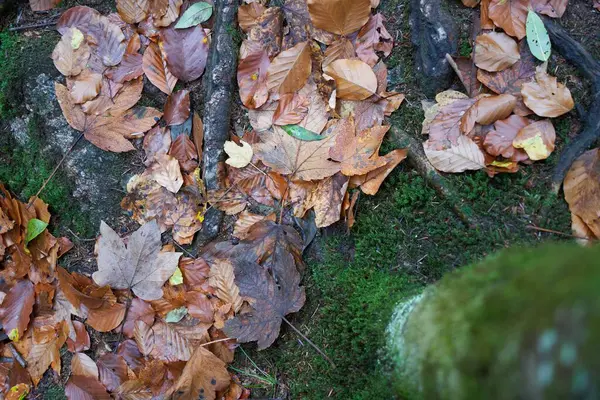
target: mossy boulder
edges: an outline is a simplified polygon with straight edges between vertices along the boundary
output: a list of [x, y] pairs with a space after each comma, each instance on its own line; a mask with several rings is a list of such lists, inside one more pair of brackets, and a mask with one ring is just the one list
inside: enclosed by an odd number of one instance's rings
[[396, 365], [396, 390], [399, 395], [411, 399], [592, 399], [600, 394], [600, 246], [585, 248], [569, 244], [548, 244], [534, 249], [508, 249], [477, 264], [455, 271], [419, 295], [400, 304], [388, 328], [390, 352]]

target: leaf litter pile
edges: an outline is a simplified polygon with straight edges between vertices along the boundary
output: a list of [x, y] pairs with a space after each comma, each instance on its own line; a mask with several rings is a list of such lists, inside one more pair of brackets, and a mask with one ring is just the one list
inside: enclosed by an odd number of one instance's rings
[[[104, 16], [91, 8], [78, 6], [65, 11], [56, 26], [62, 36], [52, 55], [56, 68], [65, 76], [66, 84], [55, 82], [56, 96], [67, 122], [92, 144], [111, 153], [143, 149], [146, 171], [131, 178], [121, 205], [141, 227], [124, 238], [102, 221], [96, 245], [97, 271], [90, 277], [60, 268], [57, 260], [73, 246], [67, 238], [54, 238], [46, 228], [51, 217], [46, 204], [36, 196], [22, 204], [0, 185], [0, 301], [2, 389], [6, 399], [23, 399], [50, 369], [60, 374], [62, 346], [73, 354], [65, 392], [69, 399], [146, 399], [157, 398], [246, 399], [251, 394], [227, 368], [239, 343], [256, 342], [259, 349], [269, 348], [277, 339], [282, 323], [290, 324], [285, 315], [299, 311], [306, 300], [301, 278], [305, 268], [301, 253], [315, 235], [305, 232], [341, 221], [351, 229], [359, 193], [375, 195], [385, 178], [408, 154], [404, 148], [381, 155], [379, 149], [389, 128], [383, 121], [400, 107], [405, 96], [387, 89], [387, 67], [381, 58], [390, 55], [394, 43], [374, 0], [285, 0], [280, 8], [256, 1], [240, 5], [237, 23], [246, 36], [241, 45], [237, 75], [240, 101], [247, 111], [251, 127], [241, 138], [233, 134], [223, 147], [228, 157], [221, 165], [218, 190], [205, 190], [202, 167], [203, 125], [186, 89], [174, 91], [178, 82], [194, 82], [204, 74], [210, 45], [213, 7], [210, 3], [178, 0], [117, 0], [117, 13]], [[476, 38], [472, 57], [446, 57], [465, 86], [466, 94], [448, 90], [437, 95], [434, 102], [424, 102], [425, 155], [436, 169], [446, 173], [483, 169], [491, 176], [548, 158], [554, 149], [555, 133], [551, 119], [566, 113], [575, 106], [569, 90], [546, 71], [551, 45], [539, 13], [558, 18], [564, 13], [567, 1], [483, 0], [481, 4], [481, 32]], [[584, 238], [599, 237], [599, 150], [586, 152], [573, 166], [565, 181], [565, 195], [573, 213], [573, 229]], [[232, 240], [218, 240], [205, 245], [194, 259], [175, 250], [192, 243], [210, 208], [221, 210], [232, 218]], [[139, 105], [145, 81], [168, 96], [163, 110]], [[116, 335], [117, 343], [89, 354], [94, 336], [91, 331]], [[55, 7], [58, 2], [30, 0], [34, 11]], [[173, 243], [165, 243], [160, 234], [170, 232]], [[476, 8], [480, 1], [462, 0], [465, 5]]]
[[[227, 368], [239, 343], [256, 342], [260, 350], [273, 345], [283, 322], [290, 324], [285, 315], [299, 311], [306, 300], [300, 277], [305, 268], [301, 253], [312, 238], [294, 227], [303, 218], [318, 228], [343, 220], [350, 229], [354, 221], [353, 208], [360, 193], [375, 194], [388, 174], [407, 156], [402, 148], [380, 156], [379, 149], [389, 126], [383, 124], [384, 118], [399, 108], [405, 96], [387, 90], [387, 67], [379, 58], [390, 54], [393, 44], [381, 14], [372, 12], [372, 1], [286, 1], [283, 7], [269, 7], [257, 2], [241, 5], [237, 20], [246, 37], [241, 46], [237, 78], [240, 98], [247, 111], [253, 129], [224, 143], [228, 157], [222, 164], [219, 190], [205, 191], [202, 168], [203, 122], [193, 110], [188, 90], [174, 90], [178, 82], [193, 82], [204, 74], [210, 43], [213, 5], [205, 2], [119, 0], [116, 13], [104, 16], [90, 7], [78, 6], [65, 11], [55, 26], [62, 36], [52, 54], [55, 66], [65, 77], [65, 84], [55, 82], [56, 96], [67, 122], [88, 141], [107, 152], [127, 152], [142, 147], [146, 170], [130, 179], [122, 206], [141, 227], [124, 238], [103, 222], [96, 242], [97, 270], [91, 277], [60, 268], [57, 259], [73, 245], [65, 238], [55, 238], [46, 230], [50, 217], [46, 205], [38, 197], [22, 204], [2, 188], [0, 215], [0, 261], [2, 266], [0, 322], [7, 341], [2, 342], [2, 388], [8, 399], [22, 398], [36, 386], [48, 369], [61, 373], [61, 347], [73, 353], [65, 392], [69, 399], [141, 399], [160, 398], [245, 399], [251, 394]], [[231, 240], [217, 240], [201, 248], [198, 258], [187, 258], [174, 247], [191, 244], [209, 208], [221, 209], [234, 220]], [[138, 105], [146, 80], [168, 96], [163, 110]], [[98, 333], [112, 333], [118, 341], [91, 354], [92, 341]], [[162, 243], [161, 234], [168, 231], [174, 243]], [[39, 2], [31, 2], [36, 10], [45, 7]]]

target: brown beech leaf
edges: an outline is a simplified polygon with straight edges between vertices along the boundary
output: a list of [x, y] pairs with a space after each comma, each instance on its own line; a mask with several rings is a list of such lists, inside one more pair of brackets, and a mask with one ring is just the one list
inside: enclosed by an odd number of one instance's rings
[[[168, 2], [164, 0], [155, 0], [155, 3], [164, 3], [153, 7], [154, 11], [158, 17], [163, 9], [162, 15], [153, 22], [158, 27], [167, 27], [177, 20], [179, 16], [181, 8], [183, 4], [183, 0], [168, 0]], [[168, 3], [165, 8], [164, 2]]]
[[102, 81], [102, 84], [99, 95], [94, 99], [82, 104], [81, 108], [86, 114], [96, 116], [108, 114], [115, 116], [121, 115], [134, 106], [140, 100], [143, 87], [143, 79], [137, 79], [121, 84], [112, 81], [105, 77]]
[[488, 132], [484, 140], [483, 145], [484, 149], [490, 154], [494, 156], [501, 156], [508, 159], [512, 159], [516, 157], [521, 150], [515, 149], [512, 143], [519, 131], [532, 122], [526, 118], [514, 115], [513, 115], [504, 120], [498, 121], [494, 124], [494, 130]]
[[477, 36], [475, 42], [474, 63], [480, 68], [492, 72], [501, 71], [515, 64], [520, 58], [518, 47], [514, 39], [501, 32], [490, 32]]
[[253, 145], [254, 153], [263, 163], [282, 175], [289, 175], [295, 179], [308, 180], [318, 180], [334, 174], [340, 170], [340, 164], [329, 160], [329, 149], [335, 140], [333, 134], [318, 141], [303, 141], [295, 138], [289, 135], [282, 129], [278, 127], [274, 127], [274, 132], [264, 132], [259, 134], [262, 142]]
[[517, 105], [514, 112], [518, 115], [525, 116], [533, 113], [524, 105], [521, 93], [521, 88], [524, 83], [531, 81], [535, 74], [535, 69], [536, 63], [535, 58], [529, 50], [526, 40], [520, 42], [520, 60], [510, 67], [498, 72], [489, 72], [479, 69], [477, 72], [477, 79], [494, 92], [498, 94], [511, 94], [517, 98]]
[[[370, 195], [375, 195], [378, 191], [385, 178], [392, 172], [395, 167], [407, 157], [408, 151], [407, 149], [396, 149], [381, 157], [386, 161], [385, 165], [370, 172], [365, 175], [357, 176], [352, 177], [350, 181], [351, 184], [359, 185], [363, 193]], [[350, 218], [348, 220], [349, 227], [351, 227]]]
[[324, 179], [319, 182], [311, 197], [313, 208], [315, 212], [315, 223], [318, 228], [326, 227], [338, 221], [341, 215], [342, 203], [348, 187], [348, 177], [338, 173], [330, 177]]
[[187, 134], [183, 133], [176, 138], [173, 142], [168, 153], [171, 156], [177, 159], [182, 170], [189, 172], [194, 171], [198, 166], [198, 155], [196, 147]]
[[329, 117], [329, 113], [327, 109], [327, 104], [322, 97], [318, 90], [317, 86], [312, 78], [309, 78], [307, 84], [297, 93], [300, 95], [308, 99], [308, 110], [306, 115], [302, 121], [298, 125], [312, 132], [321, 133], [327, 124]]
[[302, 95], [290, 93], [286, 93], [281, 96], [273, 117], [273, 125], [287, 125], [300, 124], [306, 116], [308, 112], [308, 99]]
[[62, 36], [72, 27], [76, 27], [81, 30], [85, 34], [89, 34], [93, 26], [97, 25], [100, 13], [94, 9], [86, 6], [76, 6], [70, 8], [63, 13], [56, 23], [56, 28]]
[[239, 289], [233, 280], [235, 279], [233, 266], [229, 260], [217, 259], [211, 265], [209, 276], [209, 285], [216, 289], [216, 296], [225, 302], [232, 305], [232, 309], [236, 312], [238, 312], [242, 306], [243, 300], [239, 293]]
[[109, 67], [118, 65], [121, 62], [127, 46], [124, 35], [120, 27], [115, 23], [111, 22], [108, 18], [101, 15], [97, 20], [97, 24], [91, 26], [90, 33], [97, 47], [97, 54], [104, 65]]
[[31, 6], [32, 11], [46, 11], [55, 8], [59, 3], [60, 5], [61, 0], [29, 0], [30, 8]]
[[467, 98], [455, 99], [445, 99], [439, 95], [435, 97], [438, 102], [438, 107], [439, 111], [435, 114], [430, 123], [426, 125], [424, 120], [424, 131], [429, 134], [428, 147], [431, 150], [442, 150], [457, 144], [457, 140], [461, 133], [460, 127], [462, 118], [465, 113], [476, 101], [476, 99]]
[[207, 323], [211, 324], [215, 321], [214, 315], [215, 311], [213, 305], [213, 304], [206, 294], [196, 291], [190, 291], [185, 293], [185, 297], [187, 312], [190, 316], [196, 319], [202, 323]]
[[108, 332], [120, 326], [125, 316], [126, 310], [126, 305], [118, 303], [110, 304], [107, 302], [101, 307], [89, 310], [87, 322], [94, 330], [101, 332]]
[[163, 117], [168, 125], [178, 125], [184, 123], [189, 118], [190, 110], [190, 96], [188, 90], [181, 90], [174, 93], [169, 96], [165, 105], [164, 113]]
[[152, 389], [144, 381], [137, 379], [133, 379], [125, 382], [119, 387], [115, 393], [119, 395], [118, 399], [129, 400], [148, 400], [152, 399], [154, 395]]
[[377, 89], [377, 79], [371, 67], [363, 61], [354, 59], [340, 59], [333, 62], [324, 68], [323, 72], [335, 80], [336, 85], [337, 97], [341, 99], [350, 100], [363, 100], [375, 94]]
[[569, 0], [530, 0], [534, 11], [543, 14], [547, 15], [553, 18], [561, 18], [565, 11], [568, 4]]
[[382, 14], [378, 13], [370, 17], [368, 22], [360, 30], [356, 42], [356, 53], [358, 57], [372, 67], [377, 63], [379, 58], [375, 52], [378, 51], [383, 53], [387, 58], [393, 49], [393, 40], [391, 36], [384, 26], [384, 18]]
[[65, 395], [70, 400], [110, 400], [112, 398], [97, 378], [76, 375], [72, 375], [67, 382], [65, 389]]
[[167, 95], [171, 94], [178, 80], [170, 71], [158, 45], [154, 43], [150, 43], [144, 52], [142, 66], [143, 70], [150, 82]]
[[367, 23], [369, 19], [371, 8], [371, 4], [370, 0], [307, 0], [308, 8], [311, 19], [315, 27], [326, 31], [345, 36], [357, 31]]
[[169, 155], [160, 155], [156, 157], [155, 163], [150, 166], [148, 171], [152, 179], [168, 190], [173, 193], [177, 193], [183, 184], [183, 179], [180, 166], [178, 159]]
[[481, 83], [477, 79], [477, 72], [480, 71], [474, 64], [471, 57], [453, 57], [446, 53], [446, 59], [453, 69], [463, 84], [470, 98], [471, 97], [475, 97], [482, 92], [484, 88]]
[[596, 148], [584, 153], [573, 163], [566, 176], [563, 184], [565, 199], [569, 205], [569, 209], [573, 215], [578, 217], [596, 237], [600, 237], [600, 162], [600, 149]]
[[557, 78], [549, 75], [545, 70], [543, 65], [537, 68], [535, 76], [535, 82], [524, 83], [522, 87], [521, 91], [525, 105], [538, 115], [544, 117], [556, 117], [564, 114], [570, 111], [574, 106], [574, 101], [568, 88], [561, 83], [557, 83]]
[[266, 82], [269, 92], [282, 94], [295, 92], [301, 88], [306, 82], [311, 72], [311, 56], [309, 42], [302, 42], [287, 50], [281, 52], [273, 59], [267, 70], [267, 78]]
[[100, 380], [107, 390], [111, 392], [115, 391], [124, 381], [128, 380], [127, 368], [127, 364], [122, 356], [116, 354], [108, 353], [98, 357], [97, 364]]
[[178, 29], [170, 28], [162, 30], [160, 34], [160, 39], [161, 47], [164, 52], [168, 68], [174, 76], [185, 82], [189, 82], [198, 79], [204, 71], [208, 54], [208, 39], [202, 27], [198, 25], [192, 28], [184, 29]]
[[173, 399], [193, 399], [202, 398], [208, 400], [216, 400], [216, 392], [227, 388], [230, 382], [230, 377], [226, 368], [226, 364], [208, 350], [202, 347], [197, 347], [183, 370], [181, 375], [167, 393], [167, 397]]
[[497, 26], [501, 28], [509, 35], [515, 37], [519, 40], [523, 39], [526, 35], [526, 20], [528, 12], [529, 0], [490, 0], [489, 7], [489, 17]]
[[247, 4], [243, 4], [239, 6], [237, 16], [238, 23], [240, 27], [243, 31], [247, 33], [251, 28], [257, 24], [258, 19], [266, 9], [263, 5], [257, 2]]
[[325, 57], [322, 63], [322, 67], [324, 68], [333, 62], [339, 59], [351, 59], [356, 58], [356, 54], [354, 46], [352, 42], [348, 39], [344, 37], [340, 37], [339, 39], [335, 41], [329, 46], [327, 48], [324, 53]]
[[555, 148], [555, 142], [556, 136], [554, 128], [550, 120], [540, 120], [532, 123], [521, 129], [513, 140], [513, 147], [524, 150], [532, 161], [542, 160], [548, 158]]
[[251, 28], [248, 37], [249, 40], [256, 43], [267, 51], [269, 58], [273, 58], [281, 52], [281, 46], [283, 31], [283, 13], [279, 7], [268, 7], [258, 19], [256, 24]]
[[0, 308], [0, 322], [2, 323], [3, 329], [12, 341], [18, 341], [22, 338], [28, 326], [35, 299], [33, 284], [28, 280], [20, 280], [10, 289], [4, 299]]
[[122, 62], [117, 66], [106, 72], [106, 77], [118, 83], [121, 83], [135, 79], [143, 75], [144, 72], [143, 67], [143, 55], [136, 53], [132, 54], [126, 53], [123, 57]]
[[199, 324], [191, 325], [187, 318], [177, 323], [167, 323], [160, 319], [157, 319], [154, 325], [149, 325], [140, 320], [136, 321], [134, 331], [134, 337], [142, 354], [156, 358], [167, 362], [184, 361], [189, 360], [195, 347], [205, 338], [210, 324]]
[[165, 155], [168, 153], [171, 146], [171, 138], [170, 131], [157, 125], [145, 134], [142, 146], [146, 157], [144, 163], [146, 166], [150, 166], [161, 154]]
[[498, 120], [504, 119], [511, 115], [516, 105], [517, 100], [514, 96], [507, 94], [494, 96], [482, 97], [461, 117], [461, 130], [463, 133], [468, 135], [473, 129], [476, 123], [483, 125], [489, 125]]
[[485, 163], [484, 154], [473, 140], [466, 136], [460, 135], [455, 142], [450, 147], [440, 150], [430, 147], [428, 142], [425, 142], [424, 148], [426, 156], [433, 166], [435, 168], [440, 171], [454, 173], [463, 172], [467, 170], [477, 170], [485, 168]]
[[71, 360], [71, 374], [76, 375], [90, 377], [97, 379], [99, 374], [97, 365], [86, 353], [78, 353], [74, 354]]
[[90, 57], [90, 49], [85, 39], [84, 34], [78, 29], [74, 27], [67, 29], [53, 51], [52, 56], [55, 66], [63, 75], [70, 76], [78, 75], [85, 67], [87, 62]]
[[147, 324], [152, 325], [154, 321], [155, 312], [151, 305], [143, 300], [138, 298], [134, 298], [131, 302], [130, 307], [124, 322], [123, 328], [123, 332], [127, 337], [132, 338], [134, 334], [134, 326], [136, 321], [141, 320]]
[[127, 248], [116, 232], [102, 221], [100, 231], [101, 235], [98, 241], [98, 271], [93, 274], [94, 282], [100, 286], [109, 285], [114, 289], [130, 289], [139, 297], [144, 300], [156, 300], [162, 296], [162, 286], [169, 278], [177, 267], [178, 260], [182, 253], [170, 252], [160, 252], [161, 244], [160, 231], [156, 222], [152, 221], [144, 225], [130, 236]]
[[142, 21], [147, 17], [149, 9], [149, 0], [117, 0], [116, 4], [117, 10], [122, 19], [127, 23], [132, 24], [138, 23]]
[[83, 323], [79, 321], [74, 321], [72, 322], [75, 332], [75, 341], [69, 337], [67, 340], [67, 347], [69, 351], [74, 353], [89, 350], [91, 344], [89, 335]]
[[287, 49], [299, 43], [312, 39], [319, 41], [321, 43], [328, 45], [332, 44], [336, 38], [333, 34], [325, 31], [314, 26], [311, 20], [306, 0], [284, 0], [282, 8], [285, 17], [286, 27], [285, 26], [286, 34], [283, 43], [283, 48]]
[[[267, 72], [270, 65], [270, 61], [266, 51], [263, 48], [259, 51], [253, 52], [241, 60], [238, 66], [237, 78], [239, 89], [239, 94], [243, 104], [248, 108], [253, 109], [260, 107], [266, 102], [269, 96], [267, 85]], [[257, 4], [258, 3], [252, 3], [248, 5]]]
[[60, 374], [61, 366], [60, 349], [64, 344], [68, 334], [67, 332], [68, 328], [64, 321], [58, 324], [52, 339], [44, 343], [35, 343], [32, 345], [26, 358], [28, 371], [34, 384], [37, 385], [41, 379], [46, 370], [51, 366], [53, 370]]
[[335, 141], [329, 152], [330, 158], [341, 163], [341, 171], [345, 176], [361, 175], [365, 174], [384, 165], [385, 161], [379, 157], [378, 153], [385, 133], [389, 130], [389, 126], [378, 126], [364, 130], [360, 132], [356, 132], [353, 118], [340, 120], [334, 129]]
[[275, 214], [273, 213], [267, 216], [262, 215], [253, 213], [248, 211], [244, 211], [239, 214], [234, 226], [233, 235], [240, 239], [244, 239], [247, 237], [249, 229], [256, 223], [266, 219], [273, 221], [275, 221]]
[[91, 71], [89, 69], [85, 69], [80, 74], [73, 78], [72, 85], [70, 88], [70, 93], [74, 103], [79, 104], [84, 103], [96, 97], [99, 93], [102, 82], [102, 75]]

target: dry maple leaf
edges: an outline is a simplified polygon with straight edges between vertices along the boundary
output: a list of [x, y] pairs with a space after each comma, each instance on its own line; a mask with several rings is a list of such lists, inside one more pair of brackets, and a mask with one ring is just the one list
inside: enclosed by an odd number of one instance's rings
[[153, 84], [163, 92], [168, 95], [171, 94], [178, 80], [170, 71], [159, 47], [156, 43], [150, 43], [144, 52], [143, 56], [142, 65], [143, 70], [149, 80]]
[[282, 94], [295, 92], [301, 88], [306, 82], [311, 72], [311, 62], [310, 47], [307, 42], [302, 42], [287, 50], [281, 52], [273, 59], [268, 67], [266, 82], [267, 87], [270, 93], [277, 93]]
[[537, 68], [535, 76], [535, 82], [530, 82], [523, 84], [521, 91], [525, 105], [535, 112], [538, 115], [544, 117], [556, 117], [564, 114], [570, 111], [574, 106], [574, 101], [568, 88], [561, 83], [557, 83], [557, 78], [549, 75], [545, 69], [545, 63]]
[[348, 35], [358, 30], [369, 21], [371, 6], [370, 0], [308, 0], [308, 10], [314, 26], [320, 29], [340, 35]]
[[555, 142], [556, 136], [554, 128], [550, 120], [540, 120], [532, 123], [521, 129], [513, 140], [513, 147], [524, 150], [530, 159], [536, 161], [548, 158], [555, 148]]
[[515, 37], [519, 40], [523, 39], [526, 35], [526, 20], [528, 12], [529, 0], [490, 0], [489, 7], [489, 17], [497, 26], [501, 28], [509, 35]]
[[224, 150], [229, 157], [226, 161], [226, 164], [230, 165], [236, 168], [243, 168], [247, 166], [252, 160], [253, 154], [253, 150], [251, 146], [246, 142], [244, 140], [240, 140], [240, 145], [238, 145], [232, 141], [226, 141], [224, 144]]
[[135, 295], [144, 300], [156, 300], [162, 296], [162, 286], [173, 273], [177, 267], [178, 260], [183, 253], [169, 252], [160, 252], [161, 246], [160, 230], [154, 220], [144, 225], [130, 236], [127, 247], [117, 233], [102, 221], [100, 229], [101, 236], [98, 240], [98, 271], [93, 274], [93, 280], [100, 286], [109, 285], [114, 289], [131, 289]]
[[363, 100], [375, 94], [377, 90], [377, 79], [371, 67], [363, 61], [354, 59], [340, 59], [333, 62], [323, 69], [323, 73], [335, 80], [336, 86], [336, 96], [341, 99], [350, 100]]
[[238, 312], [242, 306], [243, 300], [239, 294], [239, 289], [234, 281], [234, 271], [233, 266], [230, 261], [218, 259], [212, 262], [209, 277], [209, 285], [216, 289], [216, 293], [217, 297], [227, 303], [231, 304], [234, 311]]
[[318, 180], [334, 174], [340, 170], [340, 164], [329, 160], [329, 149], [333, 144], [336, 136], [330, 135], [319, 141], [303, 141], [295, 138], [289, 135], [282, 129], [278, 127], [274, 127], [274, 132], [259, 133], [262, 142], [254, 145], [253, 148], [256, 155], [263, 163], [282, 175], [290, 175], [293, 179], [310, 180]]
[[424, 148], [427, 158], [436, 169], [443, 172], [449, 172], [454, 173], [463, 172], [467, 170], [477, 170], [485, 168], [485, 163], [484, 154], [473, 140], [466, 136], [461, 135], [457, 138], [456, 143], [447, 148], [440, 150], [433, 149], [425, 142]]
[[168, 398], [181, 400], [202, 398], [208, 400], [216, 400], [216, 391], [221, 391], [229, 385], [231, 379], [227, 370], [224, 362], [208, 350], [198, 346], [182, 371], [180, 376], [169, 390], [167, 394]]
[[160, 32], [160, 40], [161, 48], [164, 52], [166, 61], [170, 71], [176, 77], [185, 82], [193, 81], [201, 76], [205, 68], [208, 55], [208, 39], [202, 27], [198, 25], [192, 28], [186, 29], [177, 29], [171, 28], [165, 29]]
[[[378, 191], [385, 178], [390, 174], [395, 167], [407, 157], [408, 151], [407, 149], [396, 149], [381, 157], [381, 158], [385, 160], [385, 164], [381, 167], [369, 172], [365, 175], [355, 176], [351, 177], [350, 181], [351, 185], [359, 185], [362, 192], [369, 195], [375, 195]], [[351, 227], [350, 220], [349, 218], [349, 227]]]
[[520, 56], [517, 44], [511, 37], [501, 32], [490, 32], [477, 36], [475, 42], [474, 63], [481, 69], [492, 72], [501, 71], [515, 64], [520, 58]]
[[563, 184], [565, 199], [569, 205], [569, 208], [572, 214], [577, 216], [596, 237], [600, 237], [600, 161], [600, 150], [596, 148], [584, 153], [573, 163], [566, 176]]

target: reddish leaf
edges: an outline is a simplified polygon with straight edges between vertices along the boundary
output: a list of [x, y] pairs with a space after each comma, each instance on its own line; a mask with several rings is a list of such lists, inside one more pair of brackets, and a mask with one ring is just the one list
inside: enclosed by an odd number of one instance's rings
[[199, 78], [204, 71], [208, 54], [208, 39], [202, 27], [198, 26], [193, 28], [181, 29], [168, 28], [160, 32], [160, 37], [167, 64], [173, 75], [186, 82], [192, 81]]
[[164, 93], [168, 95], [171, 94], [177, 82], [177, 78], [173, 75], [167, 66], [166, 60], [164, 60], [162, 53], [158, 45], [151, 42], [144, 52], [142, 68], [148, 79], [158, 88]]
[[143, 300], [138, 298], [134, 298], [131, 302], [129, 310], [126, 318], [124, 322], [123, 332], [127, 337], [132, 338], [134, 333], [134, 328], [136, 320], [141, 320], [150, 325], [154, 323], [155, 312], [151, 305]]
[[106, 77], [116, 82], [121, 83], [140, 77], [144, 73], [143, 66], [143, 56], [140, 54], [134, 53], [136, 54], [125, 54], [121, 63], [115, 68], [110, 70], [106, 73]]
[[32, 11], [46, 11], [55, 8], [59, 3], [60, 5], [61, 0], [29, 0], [29, 3], [31, 7]]
[[189, 118], [190, 110], [190, 100], [189, 91], [185, 90], [181, 90], [174, 93], [169, 96], [165, 105], [164, 113], [163, 117], [168, 125], [178, 125], [184, 123]]
[[266, 81], [267, 77], [267, 73], [270, 63], [266, 50], [261, 49], [260, 51], [251, 53], [241, 60], [238, 66], [237, 78], [239, 89], [239, 94], [242, 102], [247, 108], [254, 109], [260, 107], [266, 102], [269, 96]]
[[89, 335], [83, 323], [79, 321], [72, 321], [75, 331], [75, 340], [68, 338], [67, 341], [67, 347], [69, 351], [74, 353], [89, 350], [91, 344]]
[[527, 159], [525, 152], [514, 148], [512, 143], [519, 131], [532, 122], [526, 118], [513, 115], [504, 120], [498, 121], [494, 124], [494, 129], [487, 134], [483, 143], [483, 146], [488, 153], [494, 156], [499, 156], [516, 161]]
[[201, 322], [213, 324], [214, 320], [214, 312], [213, 307], [211, 302], [205, 294], [195, 291], [191, 292], [187, 292], [186, 297], [187, 307], [189, 315], [195, 318], [198, 318]]
[[187, 134], [183, 133], [177, 137], [171, 146], [168, 154], [177, 159], [182, 170], [186, 172], [191, 172], [198, 167], [198, 161], [197, 163], [198, 156], [196, 148], [194, 144]]
[[98, 358], [97, 363], [100, 380], [107, 390], [111, 392], [115, 391], [128, 377], [127, 372], [127, 364], [122, 356], [110, 353], [107, 353]]
[[286, 125], [299, 124], [307, 116], [309, 103], [307, 98], [296, 93], [288, 93], [280, 96], [280, 100], [273, 116], [273, 125]]
[[117, 349], [117, 354], [123, 357], [129, 367], [135, 372], [139, 370], [143, 365], [144, 361], [144, 357], [139, 350], [137, 345], [134, 340], [129, 339], [124, 341], [120, 343]]
[[125, 316], [125, 312], [126, 308], [124, 304], [116, 303], [111, 305], [106, 304], [99, 308], [90, 310], [88, 317], [87, 322], [91, 327], [100, 332], [107, 332], [117, 328], [121, 323]]
[[111, 396], [106, 391], [105, 387], [96, 378], [74, 375], [69, 378], [65, 387], [65, 395], [70, 400], [110, 400]]
[[35, 299], [33, 284], [28, 280], [20, 280], [12, 287], [2, 302], [0, 310], [0, 320], [4, 330], [11, 340], [18, 341], [22, 338], [28, 326]]
[[393, 40], [391, 36], [384, 26], [384, 17], [379, 13], [370, 17], [368, 22], [359, 31], [356, 43], [356, 53], [358, 57], [372, 67], [376, 64], [379, 58], [375, 52], [376, 51], [382, 52], [387, 58], [393, 49]]

